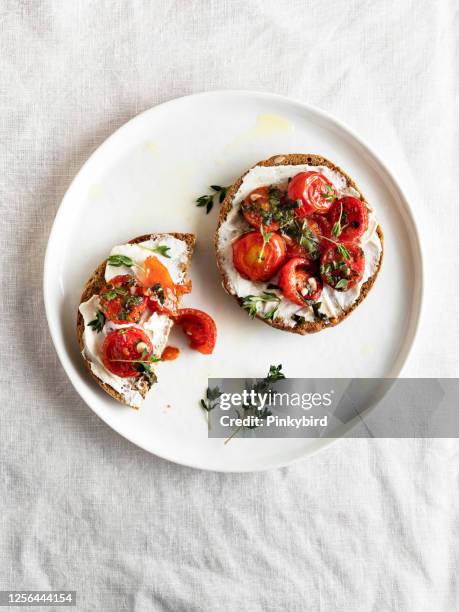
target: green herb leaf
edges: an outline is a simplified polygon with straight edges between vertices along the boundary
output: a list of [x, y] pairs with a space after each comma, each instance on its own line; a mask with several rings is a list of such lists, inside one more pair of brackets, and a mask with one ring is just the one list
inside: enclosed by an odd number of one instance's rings
[[324, 321], [328, 320], [328, 316], [321, 312], [320, 311], [321, 306], [322, 302], [318, 302], [311, 304], [311, 305], [315, 318]]
[[337, 244], [337, 250], [343, 258], [350, 260], [350, 256], [349, 252], [343, 244]]
[[96, 318], [88, 323], [88, 327], [89, 325], [95, 332], [100, 333], [105, 325], [106, 319], [105, 315], [99, 309], [96, 314]]
[[249, 315], [253, 318], [257, 315], [257, 306], [259, 303], [274, 302], [280, 303], [280, 297], [275, 294], [267, 292], [263, 292], [262, 294], [258, 295], [249, 295], [243, 298], [241, 304], [243, 309], [247, 311]]
[[133, 260], [129, 257], [124, 255], [112, 255], [108, 257], [108, 264], [114, 267], [122, 267], [120, 266], [132, 267], [136, 265]]
[[213, 208], [215, 196], [218, 194], [218, 199], [219, 203], [222, 203], [227, 194], [228, 187], [224, 187], [216, 185], [211, 185], [210, 189], [216, 193], [210, 194], [206, 194], [198, 197], [195, 201], [197, 207], [206, 207], [206, 214], [209, 214]]
[[164, 304], [165, 298], [164, 291], [162, 285], [159, 283], [155, 283], [151, 288], [151, 289], [155, 294], [160, 304]]
[[295, 321], [297, 325], [302, 325], [305, 321], [306, 320], [304, 316], [293, 314], [291, 318]]
[[331, 185], [326, 185], [325, 190], [322, 194], [323, 197], [327, 200], [331, 202], [333, 202], [337, 197], [333, 188]]
[[274, 308], [263, 315], [263, 318], [266, 320], [274, 320], [277, 314], [279, 306], [275, 306]]
[[334, 288], [337, 290], [346, 290], [348, 285], [348, 280], [344, 279], [340, 279], [336, 284]]
[[162, 255], [164, 257], [168, 258], [172, 257], [167, 253], [170, 251], [170, 247], [169, 247], [165, 245], [159, 245], [153, 248], [150, 248], [143, 245], [137, 245], [139, 246], [145, 250]]

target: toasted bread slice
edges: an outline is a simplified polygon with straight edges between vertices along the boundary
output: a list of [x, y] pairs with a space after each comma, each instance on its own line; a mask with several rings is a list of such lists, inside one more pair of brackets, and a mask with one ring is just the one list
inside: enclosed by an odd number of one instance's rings
[[[219, 231], [233, 207], [234, 199], [246, 175], [254, 168], [258, 166], [275, 166], [296, 165], [325, 166], [336, 172], [340, 173], [346, 180], [349, 186], [355, 190], [361, 200], [367, 203], [360, 189], [349, 175], [339, 167], [329, 160], [319, 155], [313, 154], [287, 154], [283, 155], [276, 155], [268, 159], [258, 162], [243, 175], [228, 189], [221, 208], [214, 242], [218, 266], [223, 280], [223, 286], [227, 292], [235, 298], [242, 307], [242, 298], [235, 293], [231, 285], [225, 261], [219, 243]], [[275, 328], [303, 335], [318, 332], [327, 327], [335, 326], [348, 317], [367, 296], [379, 273], [383, 259], [384, 245], [384, 236], [381, 228], [378, 224], [376, 230], [381, 243], [381, 253], [374, 273], [362, 284], [358, 298], [346, 309], [337, 316], [323, 320], [306, 321], [300, 322], [293, 326], [289, 326], [279, 319], [266, 319], [258, 312], [255, 317]]]
[[[123, 395], [107, 383], [101, 380], [93, 371], [91, 367], [91, 362], [86, 358], [84, 350], [85, 346], [84, 339], [85, 323], [81, 313], [78, 309], [77, 322], [77, 333], [78, 341], [85, 365], [92, 376], [106, 393], [118, 401], [134, 408], [138, 408], [127, 401], [124, 395]], [[160, 233], [144, 235], [140, 236], [129, 241], [130, 244], [134, 244], [157, 238], [166, 235], [182, 241], [186, 243], [187, 262], [180, 266], [180, 267], [186, 278], [192, 256], [196, 239], [193, 234], [185, 233]], [[105, 271], [107, 259], [99, 265], [86, 284], [80, 299], [80, 304], [89, 300], [93, 295], [98, 294], [105, 283]], [[139, 393], [144, 398], [155, 381], [141, 375], [136, 380], [133, 389]]]

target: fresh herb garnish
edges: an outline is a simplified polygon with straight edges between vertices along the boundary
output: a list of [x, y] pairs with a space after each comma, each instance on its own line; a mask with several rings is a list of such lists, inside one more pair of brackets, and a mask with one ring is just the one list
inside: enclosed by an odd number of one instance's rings
[[108, 264], [114, 267], [120, 267], [122, 266], [131, 267], [135, 266], [133, 260], [129, 257], [124, 255], [119, 254], [113, 255], [112, 255], [108, 257]]
[[151, 288], [151, 289], [155, 294], [157, 297], [160, 304], [164, 304], [165, 298], [164, 291], [162, 285], [159, 283], [155, 283]]
[[[252, 396], [251, 391], [252, 389], [256, 394], [261, 393], [268, 393], [270, 396], [273, 390], [272, 385], [276, 382], [286, 378], [282, 371], [282, 364], [276, 365], [271, 365], [267, 376], [260, 381], [254, 384], [249, 392], [249, 398]], [[266, 402], [264, 408], [260, 409], [259, 405], [256, 400], [250, 399], [242, 405], [242, 412], [236, 411], [237, 416], [240, 418], [251, 416], [255, 417], [259, 420], [265, 420], [267, 417], [272, 415], [272, 413], [269, 409]], [[250, 425], [242, 426], [237, 427], [229, 437], [225, 441], [225, 445], [243, 429], [254, 429], [258, 426], [257, 421]]]
[[206, 397], [200, 400], [200, 404], [203, 409], [208, 413], [214, 409], [218, 405], [218, 401], [221, 395], [222, 395], [222, 391], [217, 387], [212, 388], [208, 387], [206, 393]]
[[327, 201], [332, 202], [337, 198], [337, 197], [333, 188], [331, 185], [326, 185], [325, 190], [326, 191], [322, 193], [322, 195]]
[[263, 315], [263, 319], [266, 320], [274, 320], [278, 312], [278, 306], [275, 306], [274, 308]]
[[171, 258], [171, 257], [168, 252], [170, 251], [170, 247], [169, 247], [165, 245], [159, 245], [155, 247], [152, 248], [143, 246], [144, 245], [139, 245], [142, 249], [146, 250], [162, 255], [162, 256], [167, 258]]
[[290, 225], [284, 228], [284, 232], [298, 242], [301, 246], [305, 247], [311, 259], [315, 260], [320, 257], [319, 238], [308, 225], [307, 219], [303, 220], [293, 220]]
[[295, 321], [297, 325], [302, 325], [305, 321], [306, 320], [304, 316], [293, 314], [291, 318]]
[[263, 255], [265, 247], [269, 242], [272, 236], [273, 236], [273, 232], [269, 232], [264, 229], [263, 224], [261, 224], [260, 227], [260, 232], [262, 236], [263, 240], [263, 244], [258, 256], [258, 260], [259, 262], [263, 260]]
[[334, 287], [336, 290], [346, 290], [348, 285], [348, 283], [349, 281], [345, 279], [340, 279], [336, 284]]
[[321, 304], [323, 303], [319, 302], [316, 302], [311, 304], [311, 305], [315, 318], [324, 321], [328, 320], [328, 316], [321, 312], [320, 313]]
[[340, 208], [340, 212], [339, 217], [337, 221], [333, 226], [331, 231], [332, 235], [338, 238], [342, 232], [343, 227], [342, 229], [341, 223], [343, 212], [343, 205], [341, 202]]
[[224, 187], [216, 185], [211, 185], [210, 188], [215, 192], [211, 194], [206, 194], [201, 196], [197, 198], [195, 202], [197, 207], [206, 207], [206, 214], [209, 214], [213, 207], [215, 199], [218, 193], [218, 202], [222, 203], [227, 194], [228, 187]]
[[337, 250], [344, 259], [346, 259], [350, 260], [351, 258], [349, 252], [346, 247], [342, 244], [337, 244]]
[[[247, 311], [250, 317], [254, 318], [257, 313], [257, 306], [259, 303], [274, 302], [280, 303], [280, 297], [273, 293], [265, 292], [259, 295], [248, 295], [242, 299], [242, 308]], [[277, 313], [273, 313], [272, 317], [273, 316]], [[268, 312], [267, 315], [271, 315]]]
[[102, 294], [102, 298], [108, 301], [110, 301], [118, 297], [119, 296], [123, 296], [127, 294], [127, 290], [122, 288], [115, 287], [112, 289], [110, 289]]
[[106, 320], [104, 313], [99, 310], [98, 310], [96, 314], [96, 318], [88, 323], [88, 327], [89, 325], [95, 332], [100, 333], [102, 330], [105, 324]]
[[128, 309], [129, 308], [140, 305], [143, 303], [143, 297], [139, 295], [130, 295], [127, 299], [125, 305]]

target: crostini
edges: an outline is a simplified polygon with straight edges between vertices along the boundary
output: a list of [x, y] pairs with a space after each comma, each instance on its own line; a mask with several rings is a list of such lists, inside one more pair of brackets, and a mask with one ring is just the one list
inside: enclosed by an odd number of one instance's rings
[[383, 232], [376, 219], [375, 212], [351, 177], [328, 159], [314, 154], [288, 154], [274, 156], [257, 164], [249, 170], [228, 189], [220, 213], [215, 239], [216, 255], [225, 290], [251, 315], [278, 329], [301, 334], [318, 332], [343, 321], [365, 298], [376, 280], [383, 260]]
[[191, 282], [187, 277], [195, 243], [195, 236], [191, 234], [169, 233], [159, 233], [141, 236], [113, 248], [109, 256], [96, 270], [86, 284], [81, 297], [77, 319], [77, 337], [84, 361], [91, 374], [105, 392], [118, 401], [134, 408], [139, 408], [148, 391], [156, 381], [156, 365], [159, 360], [176, 358], [178, 350], [166, 346], [171, 328], [175, 322], [181, 326], [189, 338], [191, 348], [206, 354], [212, 353], [216, 339], [216, 328], [212, 317], [198, 310], [189, 308], [180, 309], [181, 297], [191, 291]]

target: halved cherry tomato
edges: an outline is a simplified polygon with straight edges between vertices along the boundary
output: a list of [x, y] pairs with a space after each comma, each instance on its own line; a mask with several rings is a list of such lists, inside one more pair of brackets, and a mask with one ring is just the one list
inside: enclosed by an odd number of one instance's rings
[[279, 225], [277, 221], [273, 220], [273, 213], [276, 211], [270, 200], [270, 187], [261, 187], [252, 191], [244, 200], [241, 205], [241, 208], [244, 216], [248, 223], [254, 227], [259, 228], [262, 224], [266, 231], [270, 232], [279, 230]]
[[281, 269], [279, 275], [279, 285], [286, 298], [298, 305], [305, 305], [305, 302], [310, 301], [316, 302], [319, 299], [322, 292], [322, 282], [319, 276], [312, 275], [308, 270], [309, 264], [308, 258], [295, 257], [289, 260]]
[[337, 291], [346, 291], [358, 283], [362, 279], [365, 267], [365, 259], [363, 251], [359, 246], [353, 243], [344, 243], [341, 245], [331, 245], [323, 254], [321, 260], [321, 266], [320, 270], [323, 281]]
[[144, 261], [143, 270], [139, 275], [139, 280], [144, 287], [143, 294], [148, 298], [148, 308], [154, 312], [164, 313], [170, 316], [176, 312], [178, 305], [178, 296], [191, 292], [191, 281], [181, 284], [174, 284], [167, 267], [162, 264], [156, 256], [150, 256]]
[[145, 259], [143, 266], [143, 271], [139, 275], [139, 282], [145, 287], [151, 287], [156, 284], [160, 284], [164, 289], [168, 287], [174, 289], [174, 283], [166, 266], [160, 262], [156, 256], [150, 256]]
[[368, 227], [368, 211], [366, 205], [359, 199], [350, 196], [346, 196], [342, 198], [334, 201], [327, 216], [331, 227], [336, 226], [338, 232], [334, 234], [340, 241], [349, 242], [353, 242], [361, 237]]
[[283, 234], [283, 238], [286, 244], [286, 255], [287, 259], [296, 258], [300, 257], [308, 261], [310, 266], [314, 265], [312, 258], [310, 257], [308, 249], [304, 246], [300, 245], [296, 240], [289, 235]]
[[273, 233], [266, 243], [260, 232], [253, 231], [242, 235], [232, 244], [233, 258], [233, 262], [237, 270], [244, 277], [256, 281], [264, 281], [268, 280], [274, 276], [281, 266], [285, 258], [286, 252], [286, 247], [284, 239], [278, 234]]
[[288, 199], [295, 202], [301, 201], [301, 206], [295, 209], [295, 215], [298, 217], [306, 217], [313, 213], [326, 214], [328, 211], [335, 197], [335, 192], [333, 186], [324, 175], [314, 171], [309, 172], [302, 172], [293, 177], [288, 186]]
[[144, 361], [148, 364], [153, 348], [149, 338], [141, 329], [134, 327], [125, 327], [111, 332], [107, 335], [102, 346], [102, 360], [105, 367], [114, 374], [121, 377], [136, 377], [140, 375], [139, 363]]
[[142, 292], [142, 286], [141, 288], [133, 275], [118, 275], [106, 283], [99, 293], [100, 299], [100, 309], [108, 320], [119, 322], [128, 322], [137, 323], [147, 306], [147, 301]]
[[307, 218], [307, 222], [309, 227], [319, 238], [319, 244], [323, 247], [328, 246], [329, 242], [322, 237], [330, 237], [331, 226], [329, 220], [324, 215], [318, 214], [313, 214]]
[[196, 309], [186, 308], [184, 309], [179, 309], [175, 318], [175, 322], [182, 327], [185, 333], [189, 336], [190, 342], [190, 347], [204, 354], [212, 354], [216, 343], [217, 331], [215, 323], [211, 317], [206, 313]]

